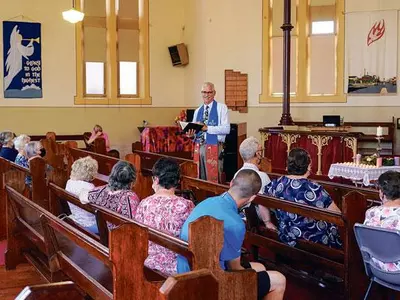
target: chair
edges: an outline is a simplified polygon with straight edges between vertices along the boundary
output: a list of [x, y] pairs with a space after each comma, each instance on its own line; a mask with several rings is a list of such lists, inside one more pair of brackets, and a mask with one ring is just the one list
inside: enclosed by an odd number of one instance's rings
[[364, 298], [366, 300], [374, 281], [381, 285], [396, 291], [400, 291], [400, 271], [392, 272], [384, 271], [376, 267], [372, 261], [372, 257], [383, 262], [387, 263], [400, 261], [400, 231], [368, 226], [360, 224], [355, 224], [354, 228], [355, 234], [363, 259], [366, 273], [371, 280]]

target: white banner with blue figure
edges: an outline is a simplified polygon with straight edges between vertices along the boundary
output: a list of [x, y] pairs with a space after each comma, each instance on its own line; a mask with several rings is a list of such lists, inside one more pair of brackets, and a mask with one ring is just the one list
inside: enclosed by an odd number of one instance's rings
[[4, 98], [42, 98], [42, 70], [41, 47], [41, 23], [6, 21], [5, 21], [3, 23], [3, 32], [4, 80]]

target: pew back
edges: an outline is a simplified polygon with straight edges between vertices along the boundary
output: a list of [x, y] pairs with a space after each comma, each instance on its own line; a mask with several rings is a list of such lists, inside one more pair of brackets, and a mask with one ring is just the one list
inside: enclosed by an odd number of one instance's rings
[[[255, 259], [259, 259], [259, 254], [266, 250], [274, 252], [276, 256], [268, 257], [270, 263], [263, 257], [264, 262], [271, 267], [277, 268], [287, 274], [288, 266], [280, 266], [281, 262], [288, 261], [293, 273], [299, 268], [308, 267], [309, 270], [314, 271], [319, 269], [343, 279], [341, 291], [349, 299], [356, 299], [360, 290], [362, 291], [367, 281], [363, 271], [362, 262], [353, 231], [354, 224], [363, 221], [369, 202], [368, 197], [362, 191], [352, 191], [347, 185], [341, 193], [349, 192], [341, 198], [342, 214], [301, 204], [265, 196], [258, 194], [253, 203], [272, 209], [280, 209], [292, 213], [315, 219], [325, 221], [337, 225], [339, 228], [343, 244], [343, 249], [334, 249], [299, 239], [295, 248], [282, 243], [276, 234], [264, 228], [258, 228], [251, 224], [258, 224], [252, 220], [256, 215], [251, 216], [247, 218], [247, 231], [245, 243], [250, 247], [250, 251]], [[196, 197], [213, 196], [229, 190], [226, 186], [184, 176], [181, 181], [182, 189], [192, 189]]]
[[[169, 299], [173, 300], [188, 299], [218, 299], [218, 283], [210, 272], [204, 269], [176, 276], [164, 283], [153, 283], [148, 281], [143, 272], [143, 265], [147, 256], [148, 238], [148, 229], [136, 223], [125, 223], [110, 232], [110, 245], [109, 249], [53, 215], [20, 194], [10, 187], [6, 187], [10, 203], [16, 203], [36, 211], [40, 218], [44, 234], [45, 251], [47, 252], [51, 269], [65, 274], [90, 296], [96, 299]], [[19, 224], [23, 219], [17, 218]]]
[[[148, 227], [148, 240], [164, 247], [187, 258], [192, 267], [192, 270], [197, 270], [206, 269], [210, 270], [219, 281], [219, 291], [220, 295], [219, 299], [255, 299], [256, 295], [256, 275], [254, 271], [250, 270], [230, 272], [226, 272], [221, 269], [219, 263], [219, 255], [223, 246], [223, 226], [222, 222], [209, 217], [204, 217], [189, 224], [189, 241], [186, 242], [154, 229]], [[90, 203], [95, 211], [101, 238], [103, 245], [108, 245], [111, 238], [107, 224], [112, 224], [116, 226], [120, 226], [124, 224], [140, 224], [134, 221], [105, 208]], [[50, 191], [58, 197], [50, 197], [51, 201], [55, 200], [58, 201], [62, 200], [77, 204], [78, 200], [74, 197], [55, 185], [50, 184]]]
[[47, 284], [31, 286], [28, 286], [23, 289], [15, 299], [16, 300], [45, 300], [49, 299], [66, 300], [74, 299], [79, 300], [85, 300], [84, 296], [80, 292], [76, 285], [73, 282], [69, 281], [67, 282], [63, 282]]

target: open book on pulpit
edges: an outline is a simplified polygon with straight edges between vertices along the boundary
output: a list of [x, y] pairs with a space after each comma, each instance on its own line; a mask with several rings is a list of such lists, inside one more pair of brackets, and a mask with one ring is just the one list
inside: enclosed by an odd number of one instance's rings
[[179, 125], [184, 133], [186, 133], [190, 130], [194, 130], [196, 134], [201, 131], [202, 127], [203, 129], [204, 124], [195, 123], [191, 122], [187, 122], [179, 121]]

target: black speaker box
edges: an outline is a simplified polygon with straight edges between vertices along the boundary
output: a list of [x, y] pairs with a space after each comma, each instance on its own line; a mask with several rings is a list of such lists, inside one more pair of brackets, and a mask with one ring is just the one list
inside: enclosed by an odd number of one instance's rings
[[238, 139], [238, 124], [230, 124], [230, 133], [226, 136], [225, 143], [224, 154], [223, 171], [226, 177], [226, 181], [231, 181], [238, 168], [238, 155], [237, 151]]

